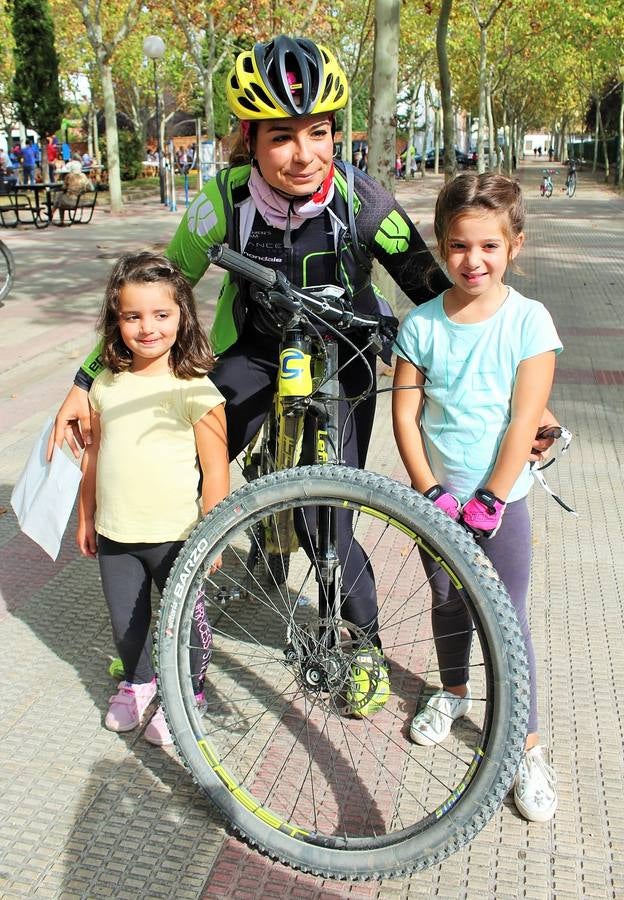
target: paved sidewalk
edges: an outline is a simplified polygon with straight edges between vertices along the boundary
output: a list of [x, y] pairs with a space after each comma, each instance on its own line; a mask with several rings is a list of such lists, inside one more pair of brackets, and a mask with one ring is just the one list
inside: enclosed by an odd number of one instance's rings
[[[549, 201], [537, 195], [541, 167], [530, 160], [520, 172], [529, 208], [528, 243], [519, 260], [524, 272], [512, 281], [524, 294], [542, 299], [553, 313], [566, 348], [560, 357], [551, 407], [576, 435], [569, 457], [548, 472], [553, 487], [580, 512], [579, 520], [565, 514], [541, 491], [533, 491], [534, 561], [531, 596], [531, 620], [538, 666], [541, 732], [559, 779], [560, 808], [551, 824], [527, 825], [508, 802], [472, 844], [440, 866], [406, 879], [374, 884], [344, 884], [305, 876], [268, 860], [227, 835], [221, 817], [205, 802], [173, 755], [149, 746], [138, 734], [115, 735], [102, 728], [102, 715], [114, 686], [105, 669], [113, 650], [96, 564], [79, 557], [73, 545], [73, 521], [56, 564], [19, 532], [9, 501], [10, 491], [46, 418], [56, 410], [82, 357], [90, 348], [103, 286], [115, 256], [127, 250], [164, 245], [180, 219], [152, 201], [132, 205], [118, 218], [98, 208], [90, 226], [1, 233], [16, 257], [17, 283], [0, 317], [0, 684], [0, 898], [262, 898], [412, 898], [615, 898], [624, 896], [624, 810], [621, 799], [624, 776], [624, 708], [616, 687], [624, 681], [623, 424], [624, 202], [582, 171], [576, 197], [569, 201], [559, 189]], [[430, 176], [398, 185], [398, 194], [430, 240], [433, 201], [442, 178]], [[381, 402], [368, 467], [401, 477], [398, 456], [388, 448], [388, 394]], [[210, 272], [198, 289], [204, 316], [209, 319], [221, 278]]]

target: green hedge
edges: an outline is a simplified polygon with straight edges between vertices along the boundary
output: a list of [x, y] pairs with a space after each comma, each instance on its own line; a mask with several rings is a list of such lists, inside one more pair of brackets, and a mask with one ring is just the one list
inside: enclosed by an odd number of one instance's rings
[[[594, 152], [595, 140], [586, 141], [570, 143], [567, 145], [569, 157], [584, 158], [585, 161], [592, 162], [594, 158]], [[607, 140], [607, 146], [608, 158], [611, 165], [616, 165], [618, 154], [618, 138], [614, 137]], [[604, 168], [605, 161], [604, 156], [604, 144], [601, 139], [598, 143], [598, 155], [597, 160], [600, 167]]]

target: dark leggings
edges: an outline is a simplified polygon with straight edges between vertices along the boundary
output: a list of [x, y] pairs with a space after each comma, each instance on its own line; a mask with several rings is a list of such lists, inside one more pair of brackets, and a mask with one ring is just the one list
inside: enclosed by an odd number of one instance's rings
[[[277, 342], [265, 342], [245, 335], [221, 357], [210, 377], [225, 398], [229, 452], [231, 460], [243, 451], [260, 429], [270, 409], [276, 386], [279, 347]], [[363, 550], [353, 539], [351, 510], [341, 510], [336, 513], [336, 549], [342, 565], [342, 617], [368, 632], [378, 644], [377, 604], [375, 584], [372, 569]], [[358, 406], [348, 420], [344, 435], [343, 456], [345, 464], [357, 468], [364, 468], [371, 434], [375, 410], [375, 399], [374, 394]], [[360, 395], [369, 383], [368, 370], [360, 358], [348, 364], [339, 375], [341, 398], [339, 409], [340, 431], [351, 406], [349, 399]], [[309, 534], [315, 535], [315, 511], [307, 509], [305, 515], [296, 517], [297, 529], [303, 549], [311, 555]], [[367, 359], [373, 374], [373, 392], [375, 388], [375, 357], [367, 353]], [[341, 356], [338, 363], [343, 364], [353, 354], [347, 348]], [[311, 462], [303, 450], [302, 463]]]
[[[509, 594], [520, 624], [528, 656], [530, 680], [530, 709], [528, 733], [536, 732], [538, 727], [537, 713], [535, 656], [529, 628], [526, 603], [529, 583], [531, 559], [531, 529], [526, 499], [507, 504], [500, 529], [492, 539], [481, 539], [478, 543], [495, 567]], [[464, 604], [449, 579], [432, 559], [421, 551], [421, 557], [425, 571], [430, 581], [432, 593], [432, 625], [442, 684], [446, 687], [454, 687], [466, 684], [469, 679], [469, 661], [471, 642], [472, 622]]]
[[[98, 556], [104, 594], [109, 610], [115, 646], [122, 661], [126, 680], [135, 683], [148, 683], [155, 675], [152, 661], [151, 588], [153, 580], [161, 594], [174, 561], [183, 545], [182, 541], [159, 543], [118, 543], [98, 534], [97, 538]], [[203, 603], [198, 601], [192, 626], [193, 632], [191, 659], [194, 693], [200, 693], [211, 652], [212, 643], [210, 629], [206, 627]]]

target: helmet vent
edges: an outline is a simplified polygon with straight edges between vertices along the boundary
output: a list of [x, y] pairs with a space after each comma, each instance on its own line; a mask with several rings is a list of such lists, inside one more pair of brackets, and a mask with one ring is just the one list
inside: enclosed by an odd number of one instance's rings
[[273, 106], [273, 102], [266, 92], [258, 83], [253, 83], [249, 86], [252, 88], [254, 95], [259, 98], [267, 107]]
[[333, 86], [334, 80], [333, 76], [331, 74], [326, 78], [325, 88], [321, 98], [321, 102], [325, 102], [331, 92]]
[[245, 110], [250, 112], [257, 113], [258, 109], [257, 105], [249, 100], [245, 96], [239, 95], [237, 99], [238, 104]]

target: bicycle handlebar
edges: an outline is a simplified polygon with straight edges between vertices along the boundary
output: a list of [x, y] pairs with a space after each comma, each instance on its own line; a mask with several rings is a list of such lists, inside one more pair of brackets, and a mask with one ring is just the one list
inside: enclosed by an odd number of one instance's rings
[[313, 288], [307, 289], [295, 288], [282, 273], [264, 266], [221, 244], [216, 244], [209, 249], [208, 254], [211, 262], [246, 279], [262, 290], [268, 303], [295, 312], [303, 309], [340, 328], [363, 328], [372, 333], [380, 334], [392, 341], [396, 336], [398, 321], [392, 317], [382, 316], [377, 317], [358, 314], [349, 309], [340, 297], [323, 294], [323, 287], [327, 291], [328, 286], [319, 286], [316, 296]]
[[254, 261], [234, 251], [222, 244], [218, 244], [211, 247], [209, 251], [210, 261], [248, 280], [264, 289], [270, 289], [274, 287], [278, 280], [277, 272]]

